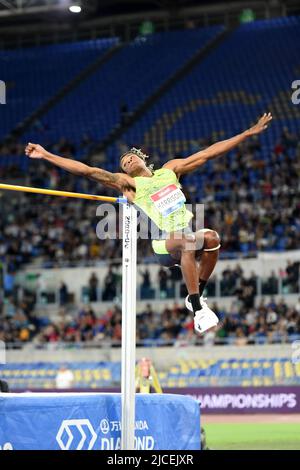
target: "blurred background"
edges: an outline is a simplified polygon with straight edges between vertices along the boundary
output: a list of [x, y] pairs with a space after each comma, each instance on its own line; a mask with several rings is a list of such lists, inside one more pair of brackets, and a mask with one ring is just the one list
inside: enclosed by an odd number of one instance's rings
[[[194, 335], [192, 315], [184, 308], [185, 288], [179, 268], [165, 270], [156, 264], [148, 241], [139, 241], [138, 252], [137, 356], [151, 358], [163, 390], [190, 394], [202, 400], [202, 413], [300, 413], [300, 234], [299, 174], [300, 170], [300, 109], [299, 100], [300, 58], [300, 2], [288, 0], [212, 2], [175, 0], [143, 1], [0, 0], [0, 79], [6, 84], [6, 104], [0, 104], [0, 182], [72, 191], [116, 195], [105, 188], [39, 161], [31, 161], [24, 156], [24, 146], [28, 141], [40, 143], [52, 152], [112, 171], [118, 171], [119, 155], [132, 146], [139, 147], [150, 156], [156, 168], [172, 158], [183, 157], [246, 129], [265, 111], [273, 114], [272, 124], [266, 133], [247, 142], [225, 156], [210, 162], [199, 171], [183, 178], [182, 183], [189, 203], [205, 203], [205, 226], [218, 231], [222, 240], [220, 260], [206, 289], [209, 305], [224, 319], [218, 333], [208, 333], [202, 338]], [[37, 390], [118, 390], [120, 386], [121, 308], [121, 243], [117, 240], [99, 240], [96, 235], [96, 204], [81, 200], [70, 200], [2, 191], [0, 198], [0, 339], [6, 345], [7, 363], [0, 366], [0, 378], [7, 382], [12, 391]]]

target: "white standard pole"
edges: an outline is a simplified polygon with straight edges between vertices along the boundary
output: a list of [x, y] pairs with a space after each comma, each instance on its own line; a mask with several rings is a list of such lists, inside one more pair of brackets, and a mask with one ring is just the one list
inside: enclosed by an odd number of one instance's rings
[[136, 295], [137, 289], [136, 285], [137, 253], [137, 215], [135, 207], [128, 203], [123, 204], [123, 234], [122, 275], [122, 360], [121, 364], [122, 376], [121, 385], [122, 407], [121, 430], [121, 450], [134, 450], [135, 424], [135, 370], [136, 338]]

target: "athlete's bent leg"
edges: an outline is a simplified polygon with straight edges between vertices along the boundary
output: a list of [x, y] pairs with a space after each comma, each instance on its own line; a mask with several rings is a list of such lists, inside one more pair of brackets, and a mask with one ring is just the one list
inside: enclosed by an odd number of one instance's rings
[[[218, 324], [219, 320], [215, 314], [208, 306], [202, 294], [209, 278], [215, 267], [218, 257], [220, 245], [220, 239], [216, 231], [208, 229], [202, 229], [196, 233], [196, 259], [200, 259], [200, 263], [198, 263], [199, 291], [201, 309], [197, 316], [195, 313], [195, 329], [201, 332], [216, 328], [214, 327]], [[188, 295], [185, 302], [188, 309], [195, 312], [193, 305], [192, 298]], [[213, 324], [213, 328], [209, 327]]]
[[220, 243], [220, 238], [217, 232], [213, 230], [208, 229], [204, 229], [196, 233], [197, 238], [203, 237], [203, 249], [201, 253], [201, 258], [200, 262], [198, 266], [199, 280], [199, 290], [200, 296], [202, 295], [206, 284], [210, 277], [215, 267], [218, 260], [219, 255]]
[[170, 237], [166, 241], [166, 250], [175, 258], [179, 258], [183, 277], [189, 294], [192, 300], [195, 295], [196, 303], [195, 307], [197, 311], [200, 307], [199, 296], [199, 275], [197, 263], [195, 258], [196, 252], [196, 238], [194, 234], [179, 234], [177, 232], [170, 234]]
[[[197, 237], [193, 234], [187, 234], [179, 237], [175, 233], [170, 235], [170, 238], [166, 242], [166, 248], [170, 254], [174, 255], [180, 251], [180, 263], [182, 272], [186, 285], [189, 294], [188, 298], [195, 316], [194, 321], [195, 329], [200, 333], [213, 329], [218, 324], [218, 318], [208, 307], [205, 302], [201, 302], [199, 288], [199, 270], [196, 258], [197, 248]], [[209, 246], [204, 244], [207, 248]]]

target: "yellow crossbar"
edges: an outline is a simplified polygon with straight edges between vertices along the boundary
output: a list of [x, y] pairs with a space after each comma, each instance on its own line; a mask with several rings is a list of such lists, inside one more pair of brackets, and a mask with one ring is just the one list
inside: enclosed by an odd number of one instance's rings
[[46, 195], [55, 196], [75, 198], [93, 200], [105, 202], [118, 203], [126, 203], [127, 199], [123, 197], [112, 197], [79, 193], [63, 191], [48, 189], [37, 188], [22, 186], [3, 184], [0, 183], [0, 189], [5, 190], [9, 190], [23, 192], [42, 194]]

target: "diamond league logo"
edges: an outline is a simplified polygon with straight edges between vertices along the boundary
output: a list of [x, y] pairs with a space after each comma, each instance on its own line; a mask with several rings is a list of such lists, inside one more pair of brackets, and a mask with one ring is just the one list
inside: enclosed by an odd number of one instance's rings
[[[105, 418], [101, 420], [98, 427], [94, 428], [89, 419], [67, 419], [62, 421], [56, 436], [56, 440], [61, 450], [92, 450], [94, 447], [98, 437], [97, 447], [102, 450], [121, 450], [121, 438], [120, 434], [121, 428], [121, 422], [118, 420], [109, 420]], [[154, 437], [148, 433], [140, 436], [135, 436], [135, 450], [153, 450], [155, 445]], [[149, 427], [146, 420], [138, 420], [135, 424], [135, 431], [149, 431]]]
[[[64, 420], [61, 425], [57, 434], [56, 439], [58, 443], [61, 450], [70, 450], [71, 445], [74, 450], [82, 450], [84, 444], [88, 445], [88, 450], [92, 450], [97, 438], [97, 435], [94, 430], [93, 427], [88, 419], [75, 419], [71, 420]], [[77, 446], [74, 448], [75, 444]]]

